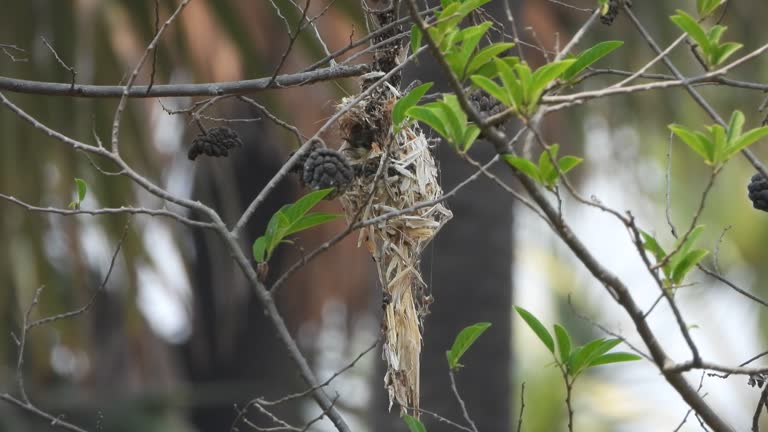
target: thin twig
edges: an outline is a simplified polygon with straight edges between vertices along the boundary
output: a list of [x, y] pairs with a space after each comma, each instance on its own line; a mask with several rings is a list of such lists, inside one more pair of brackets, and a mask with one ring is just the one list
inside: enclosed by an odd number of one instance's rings
[[93, 209], [94, 210], [80, 209], [76, 210], [48, 207], [39, 207], [29, 204], [14, 197], [0, 193], [0, 198], [34, 212], [49, 213], [63, 215], [90, 215], [94, 216], [99, 215], [134, 214], [143, 214], [151, 216], [159, 216], [168, 217], [189, 226], [209, 229], [213, 228], [213, 224], [206, 222], [196, 221], [188, 218], [166, 209], [153, 209], [133, 207], [105, 208]]
[[35, 327], [85, 314], [94, 304], [99, 294], [103, 292], [109, 280], [114, 268], [116, 261], [129, 230], [131, 220], [129, 219], [125, 225], [120, 238], [112, 255], [108, 269], [100, 285], [93, 293], [89, 301], [81, 307], [75, 310], [39, 319], [27, 324], [26, 329], [27, 331]]
[[759, 432], [760, 428], [760, 416], [764, 407], [768, 408], [768, 385], [765, 385], [762, 391], [759, 399], [753, 416], [752, 429], [753, 432]]
[[77, 73], [74, 68], [67, 65], [60, 57], [56, 51], [45, 38], [46, 37], [40, 36], [44, 44], [52, 53], [60, 65], [70, 73], [71, 77], [71, 82], [70, 89], [74, 88], [75, 84], [76, 78]]
[[454, 373], [453, 369], [449, 369], [450, 385], [453, 393], [460, 406], [464, 419], [467, 421], [470, 427], [473, 432], [479, 432], [476, 425], [469, 415], [464, 401], [460, 394], [458, 389], [456, 385]]
[[127, 104], [129, 93], [137, 78], [139, 72], [143, 66], [150, 52], [154, 51], [159, 40], [164, 32], [169, 26], [179, 15], [191, 0], [182, 0], [182, 1], [171, 16], [165, 22], [160, 28], [144, 52], [138, 63], [133, 70], [124, 89], [119, 103], [114, 115], [111, 137], [111, 149], [114, 154], [119, 154], [119, 132], [122, 114]]
[[[149, 93], [153, 87], [155, 78], [157, 62], [158, 50], [154, 49], [153, 51], [152, 66], [149, 85], [147, 87], [147, 93]], [[154, 0], [155, 14], [154, 31], [156, 35], [159, 33], [159, 25], [160, 7], [159, 0]]]
[[522, 432], [523, 418], [524, 411], [525, 405], [525, 383], [524, 381], [521, 385], [521, 389], [520, 398], [521, 401], [519, 414], [518, 419], [516, 432]]

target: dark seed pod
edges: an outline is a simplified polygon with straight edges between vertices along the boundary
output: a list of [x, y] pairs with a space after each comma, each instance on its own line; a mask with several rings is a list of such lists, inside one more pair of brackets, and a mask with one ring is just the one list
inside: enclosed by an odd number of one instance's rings
[[353, 177], [353, 170], [342, 154], [335, 150], [324, 148], [315, 148], [308, 156], [303, 166], [303, 170], [302, 179], [304, 183], [314, 189], [323, 189], [331, 187], [337, 188], [328, 198], [332, 198], [344, 192], [351, 182]]
[[[303, 181], [303, 168], [306, 161], [310, 154], [316, 150], [324, 146], [321, 141], [314, 141], [310, 143], [308, 150], [303, 153], [296, 161], [293, 165], [290, 170], [291, 173], [298, 174], [300, 179]], [[290, 153], [289, 157], [293, 157], [296, 152], [295, 151]]]
[[758, 388], [762, 388], [765, 383], [767, 377], [763, 374], [754, 374], [749, 376], [748, 383], [751, 387], [753, 387], [757, 386]]
[[[506, 107], [499, 101], [484, 91], [480, 90], [476, 90], [468, 95], [468, 101], [479, 113], [483, 117], [490, 117], [504, 111]], [[480, 140], [484, 138], [484, 135], [482, 132], [479, 136]]]
[[752, 202], [754, 208], [759, 210], [768, 211], [768, 182], [759, 172], [751, 178], [751, 181], [748, 186], [748, 197]]
[[215, 157], [229, 156], [229, 150], [236, 147], [241, 147], [243, 144], [237, 132], [232, 129], [225, 127], [214, 127], [198, 135], [194, 140], [188, 152], [188, 159], [195, 160], [199, 155], [203, 154]]
[[505, 108], [503, 104], [485, 92], [480, 90], [478, 90], [469, 94], [468, 99], [470, 103], [482, 116], [487, 117], [503, 112]]
[[608, 9], [606, 13], [600, 17], [601, 22], [605, 25], [610, 26], [618, 15], [619, 11], [619, 0], [609, 0], [608, 5]]

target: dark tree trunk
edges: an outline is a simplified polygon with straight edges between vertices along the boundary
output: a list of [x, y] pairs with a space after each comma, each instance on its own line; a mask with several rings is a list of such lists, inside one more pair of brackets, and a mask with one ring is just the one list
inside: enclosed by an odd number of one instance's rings
[[[277, 339], [274, 328], [246, 282], [241, 271], [230, 257], [219, 237], [209, 232], [194, 231], [194, 267], [191, 271], [194, 293], [193, 332], [183, 351], [189, 381], [203, 391], [208, 389], [220, 395], [191, 410], [191, 418], [200, 431], [228, 429], [236, 415], [233, 403], [243, 406], [244, 402], [256, 397], [276, 398], [301, 388], [285, 348]], [[199, 158], [195, 198], [219, 210], [226, 222], [231, 224], [282, 165], [284, 157], [264, 129], [250, 126], [238, 129], [245, 146], [233, 154], [228, 161]], [[263, 231], [270, 216], [281, 206], [295, 197], [297, 192], [290, 182], [282, 182], [259, 210], [242, 234], [241, 239], [252, 241]], [[291, 409], [282, 409], [275, 414], [288, 421], [295, 421], [299, 412]], [[281, 257], [278, 251], [271, 265], [279, 275]], [[236, 112], [233, 117], [256, 116], [255, 112]], [[253, 409], [250, 419], [258, 418]]]

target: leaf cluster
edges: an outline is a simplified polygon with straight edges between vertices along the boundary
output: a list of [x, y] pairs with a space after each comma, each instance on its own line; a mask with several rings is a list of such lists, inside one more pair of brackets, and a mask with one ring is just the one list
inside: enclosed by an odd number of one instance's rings
[[520, 307], [515, 306], [516, 311], [538, 338], [551, 353], [555, 361], [570, 377], [574, 379], [587, 369], [606, 364], [633, 361], [641, 359], [638, 355], [626, 352], [608, 352], [622, 342], [620, 339], [597, 338], [581, 346], [574, 346], [572, 339], [566, 329], [558, 324], [554, 325], [554, 338], [544, 325], [530, 312]]
[[[575, 156], [567, 156], [557, 159], [559, 148], [559, 144], [553, 144], [546, 150], [541, 153], [537, 165], [527, 159], [509, 154], [503, 156], [507, 163], [525, 174], [532, 179], [550, 189], [554, 188], [561, 174], [567, 173], [583, 161], [583, 159]], [[557, 160], [557, 169], [554, 164], [554, 160]]]
[[[688, 34], [688, 36], [696, 42], [704, 60], [709, 67], [714, 67], [722, 63], [734, 53], [744, 46], [741, 43], [731, 42], [720, 43], [720, 40], [727, 27], [720, 25], [714, 25], [707, 31], [693, 18], [681, 10], [677, 10], [677, 14], [669, 17], [675, 24]], [[708, 5], [702, 5], [700, 12], [708, 10]]]
[[307, 213], [335, 188], [328, 188], [311, 192], [292, 204], [285, 205], [272, 216], [267, 226], [266, 233], [255, 240], [252, 247], [253, 258], [259, 263], [268, 262], [276, 248], [280, 243], [292, 243], [286, 237], [338, 218], [339, 214], [319, 213]]
[[743, 133], [745, 118], [742, 112], [737, 110], [731, 116], [727, 129], [717, 124], [706, 127], [706, 133], [692, 130], [684, 126], [676, 124], [669, 125], [670, 130], [693, 150], [704, 158], [705, 163], [718, 169], [734, 155], [768, 134], [768, 126], [755, 128]]
[[667, 252], [663, 249], [655, 238], [647, 232], [640, 231], [644, 241], [643, 247], [653, 255], [657, 263], [665, 262], [661, 268], [665, 278], [663, 282], [668, 287], [672, 287], [680, 284], [693, 267], [709, 254], [708, 250], [700, 249], [694, 249], [693, 245], [704, 230], [704, 225], [698, 225], [692, 229], [688, 236], [678, 240], [674, 246], [672, 255], [668, 256]]

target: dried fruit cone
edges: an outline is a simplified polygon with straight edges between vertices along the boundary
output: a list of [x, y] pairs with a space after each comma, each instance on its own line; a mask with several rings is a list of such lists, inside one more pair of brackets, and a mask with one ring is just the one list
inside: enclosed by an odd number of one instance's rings
[[619, 0], [609, 0], [608, 5], [608, 9], [606, 13], [600, 17], [601, 23], [608, 26], [612, 25], [619, 13]]
[[330, 199], [338, 195], [343, 194], [351, 182], [353, 175], [353, 170], [347, 161], [341, 153], [335, 150], [324, 148], [317, 148], [312, 150], [305, 160], [302, 169], [302, 179], [303, 183], [315, 189], [335, 188], [334, 192], [326, 198]]
[[748, 197], [752, 202], [754, 208], [759, 210], [768, 211], [768, 181], [759, 172], [751, 178], [751, 181], [748, 186]]
[[228, 156], [230, 149], [243, 146], [243, 144], [237, 132], [232, 129], [225, 127], [214, 127], [198, 135], [194, 140], [188, 152], [188, 159], [195, 160], [199, 155], [203, 154], [215, 157]]

